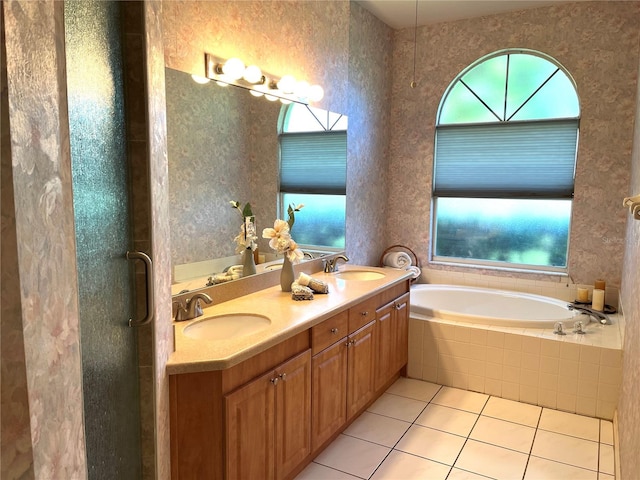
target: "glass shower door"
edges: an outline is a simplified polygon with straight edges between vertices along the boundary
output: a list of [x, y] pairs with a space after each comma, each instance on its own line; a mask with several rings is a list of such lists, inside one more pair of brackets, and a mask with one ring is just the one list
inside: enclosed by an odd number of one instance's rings
[[65, 1], [65, 35], [70, 135], [76, 233], [86, 447], [89, 479], [137, 479], [141, 477], [140, 411], [136, 330], [127, 324], [133, 315], [130, 273], [130, 262], [125, 258], [131, 240], [125, 128], [123, 74], [119, 2], [88, 1]]

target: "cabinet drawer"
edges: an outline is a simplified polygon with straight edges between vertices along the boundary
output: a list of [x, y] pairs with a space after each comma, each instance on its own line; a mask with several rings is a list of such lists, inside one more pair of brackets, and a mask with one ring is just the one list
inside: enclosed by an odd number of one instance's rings
[[314, 355], [322, 351], [344, 337], [348, 334], [347, 329], [349, 312], [346, 310], [338, 314], [311, 328], [311, 332], [312, 354]]
[[349, 309], [349, 314], [348, 329], [349, 333], [352, 333], [365, 325], [375, 319], [376, 308], [377, 310], [380, 300], [378, 296], [374, 296]]

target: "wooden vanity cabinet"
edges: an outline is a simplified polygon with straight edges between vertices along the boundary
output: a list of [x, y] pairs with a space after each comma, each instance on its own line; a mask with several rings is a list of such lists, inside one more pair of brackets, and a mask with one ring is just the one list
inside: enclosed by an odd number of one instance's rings
[[308, 350], [225, 396], [226, 448], [226, 479], [272, 478], [283, 479], [311, 453], [311, 356]]
[[408, 356], [408, 328], [409, 306], [409, 293], [405, 293], [376, 310], [378, 349], [375, 378], [376, 378], [376, 390], [382, 389], [392, 377], [407, 364]]

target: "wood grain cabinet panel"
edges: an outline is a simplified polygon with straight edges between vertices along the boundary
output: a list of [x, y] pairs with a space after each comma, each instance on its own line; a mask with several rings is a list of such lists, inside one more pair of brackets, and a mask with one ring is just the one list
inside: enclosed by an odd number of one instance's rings
[[273, 370], [231, 393], [225, 396], [226, 444], [226, 479], [283, 479], [311, 453], [311, 362], [310, 349]]
[[334, 435], [346, 422], [347, 386], [347, 338], [346, 336], [330, 347], [313, 357], [312, 366], [312, 446], [314, 452]]

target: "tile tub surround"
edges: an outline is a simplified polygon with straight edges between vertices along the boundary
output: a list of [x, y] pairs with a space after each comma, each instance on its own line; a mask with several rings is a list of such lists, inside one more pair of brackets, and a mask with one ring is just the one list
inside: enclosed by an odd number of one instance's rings
[[390, 480], [426, 478], [430, 480], [479, 479], [492, 478], [510, 480], [517, 478], [525, 480], [571, 478], [586, 480], [612, 480], [614, 471], [614, 439], [612, 422], [559, 411], [412, 379], [400, 378], [365, 412], [361, 415], [298, 476], [295, 480], [330, 479], [357, 479]]
[[409, 377], [522, 402], [598, 418], [612, 419], [619, 395], [622, 375], [622, 357], [619, 315], [612, 315], [613, 325], [600, 326], [591, 322], [585, 335], [569, 333], [564, 336], [554, 335], [551, 330], [483, 326], [410, 315], [409, 326], [409, 357], [407, 373]]

